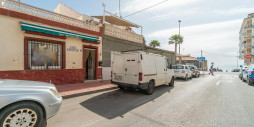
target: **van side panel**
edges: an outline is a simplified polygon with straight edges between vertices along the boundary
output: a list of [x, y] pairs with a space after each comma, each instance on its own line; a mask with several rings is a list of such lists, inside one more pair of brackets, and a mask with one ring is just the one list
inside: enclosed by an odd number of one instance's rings
[[157, 81], [156, 85], [159, 85], [167, 83], [166, 82], [166, 80], [165, 80], [167, 72], [166, 71], [166, 59], [163, 57], [156, 57], [155, 64], [156, 62], [157, 77]]
[[143, 57], [141, 61], [142, 72], [143, 74], [143, 79], [142, 83], [149, 82], [150, 80], [154, 80], [156, 84], [157, 76], [156, 76], [157, 74], [155, 66], [155, 56], [150, 54], [143, 53], [142, 56]]

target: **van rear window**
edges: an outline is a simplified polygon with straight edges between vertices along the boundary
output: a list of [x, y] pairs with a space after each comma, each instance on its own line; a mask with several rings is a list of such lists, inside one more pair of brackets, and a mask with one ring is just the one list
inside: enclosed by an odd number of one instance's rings
[[173, 69], [184, 69], [184, 66], [173, 66]]

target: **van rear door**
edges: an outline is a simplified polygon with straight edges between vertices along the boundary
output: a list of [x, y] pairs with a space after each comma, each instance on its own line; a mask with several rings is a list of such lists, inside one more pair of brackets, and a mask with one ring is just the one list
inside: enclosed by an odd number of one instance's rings
[[113, 56], [112, 71], [113, 72], [112, 77], [112, 81], [119, 82], [124, 82], [124, 56], [121, 54], [114, 54]]
[[139, 60], [138, 53], [134, 53], [136, 54], [125, 54], [124, 57], [125, 62], [123, 63], [125, 63], [124, 66], [124, 83], [131, 84], [139, 85], [138, 84], [139, 70], [139, 66], [138, 62]]

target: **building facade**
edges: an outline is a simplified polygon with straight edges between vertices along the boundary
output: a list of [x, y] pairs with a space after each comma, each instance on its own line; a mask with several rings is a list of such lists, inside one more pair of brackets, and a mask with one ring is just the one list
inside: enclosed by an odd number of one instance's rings
[[254, 42], [254, 13], [250, 14], [248, 14], [248, 17], [247, 17], [243, 20], [241, 28], [239, 34], [239, 57], [244, 60], [244, 65], [247, 66], [254, 63], [254, 48], [253, 50]]
[[194, 65], [201, 70], [202, 70], [202, 67], [204, 71], [208, 71], [208, 65], [207, 60], [205, 60], [201, 62], [202, 61], [197, 61], [197, 58], [195, 57], [193, 57], [189, 55], [183, 55], [182, 58], [182, 64], [187, 65]]
[[102, 27], [97, 25], [96, 25], [85, 16], [80, 15], [79, 18], [72, 17], [61, 14], [64, 5], [60, 5], [61, 9], [56, 8], [57, 12], [53, 12], [10, 0], [0, 0], [0, 39], [1, 37], [0, 46], [0, 78], [7, 79], [15, 79], [39, 81], [50, 82], [58, 85], [62, 84], [81, 83], [87, 80], [91, 80], [102, 79], [102, 66], [99, 64], [102, 59]]

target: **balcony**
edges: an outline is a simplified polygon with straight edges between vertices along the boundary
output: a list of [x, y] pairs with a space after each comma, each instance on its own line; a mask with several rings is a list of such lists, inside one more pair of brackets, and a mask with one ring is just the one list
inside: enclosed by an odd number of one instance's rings
[[251, 48], [252, 47], [251, 44], [246, 43], [244, 46], [244, 48]]
[[252, 38], [254, 36], [250, 33], [246, 34], [243, 36], [246, 38]]
[[139, 43], [143, 43], [143, 36], [130, 31], [125, 30], [118, 27], [112, 26], [114, 25], [106, 24], [105, 27], [105, 34], [109, 36], [111, 36], [122, 39], [131, 41]]
[[254, 27], [254, 25], [253, 24], [249, 24], [244, 27], [246, 29]]
[[58, 22], [74, 26], [86, 29], [97, 32], [100, 32], [100, 27], [91, 23], [77, 19], [73, 18], [63, 15], [53, 12], [39, 8], [22, 3], [11, 0], [0, 0], [0, 8], [3, 8], [9, 10], [18, 12], [23, 13], [34, 16], [42, 18], [49, 20]]

